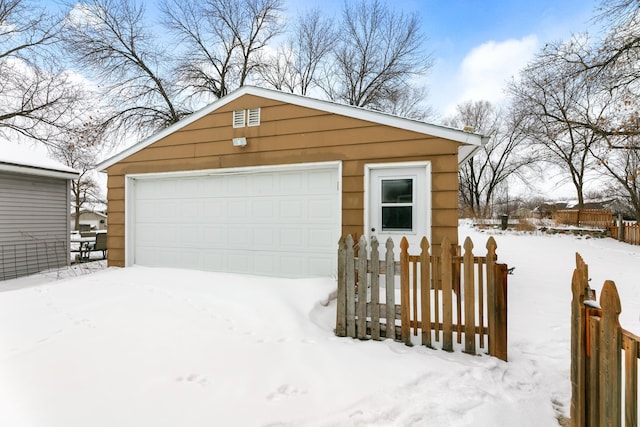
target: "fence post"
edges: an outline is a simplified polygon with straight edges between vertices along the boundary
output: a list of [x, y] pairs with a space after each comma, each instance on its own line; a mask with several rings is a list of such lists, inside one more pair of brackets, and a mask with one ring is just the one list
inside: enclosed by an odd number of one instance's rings
[[347, 296], [346, 300], [347, 332], [347, 336], [354, 338], [356, 337], [355, 310], [355, 271], [354, 248], [353, 250], [354, 241], [351, 235], [349, 234], [346, 240], [346, 290]]
[[490, 237], [487, 242], [486, 246], [487, 252], [486, 258], [487, 262], [486, 268], [487, 274], [487, 305], [488, 339], [489, 355], [495, 355], [496, 341], [496, 329], [497, 325], [495, 304], [496, 284], [496, 258], [495, 253], [497, 246], [494, 238]]
[[617, 237], [618, 241], [624, 241], [624, 223], [623, 216], [620, 212], [618, 215], [617, 222], [618, 227], [617, 230]]
[[422, 344], [430, 347], [432, 346], [431, 327], [431, 263], [429, 252], [429, 243], [426, 237], [423, 237], [420, 244], [421, 248], [420, 262], [421, 266], [421, 301], [422, 335]]
[[366, 311], [367, 303], [367, 292], [368, 288], [367, 273], [367, 265], [368, 261], [367, 256], [367, 243], [364, 235], [360, 237], [358, 247], [358, 287], [357, 291], [358, 297], [356, 312], [357, 318], [357, 337], [360, 339], [365, 339], [367, 335], [367, 330], [366, 326], [367, 322], [367, 315]]
[[508, 360], [507, 353], [507, 281], [508, 269], [506, 264], [496, 264], [496, 272], [495, 276], [496, 284], [494, 290], [494, 308], [496, 312], [494, 332], [495, 336], [493, 340], [495, 342], [494, 351], [492, 355], [504, 361]]
[[453, 351], [453, 333], [452, 300], [453, 296], [452, 275], [452, 263], [451, 244], [446, 235], [441, 244], [441, 262], [443, 313], [443, 342], [442, 349], [449, 352]]
[[385, 248], [386, 246], [385, 261], [385, 274], [386, 322], [386, 338], [396, 339], [395, 318], [396, 314], [395, 307], [395, 263], [393, 250], [394, 246], [393, 240], [390, 236], [386, 241]]
[[[475, 294], [474, 271], [474, 263], [473, 244], [470, 238], [466, 237], [464, 244], [465, 251], [464, 256], [464, 318], [465, 352], [472, 354], [476, 354], [475, 321]], [[460, 294], [457, 298], [460, 299]]]
[[576, 267], [574, 270], [571, 287], [573, 296], [571, 304], [571, 373], [572, 395], [570, 411], [571, 427], [586, 427], [586, 395], [585, 391], [586, 387], [586, 345], [585, 341], [586, 333], [586, 312], [584, 304], [588, 277], [588, 272], [587, 267], [579, 254], [576, 252]]
[[338, 263], [337, 270], [338, 278], [337, 301], [336, 318], [336, 335], [340, 337], [346, 337], [346, 242], [344, 237], [341, 237], [338, 243]]
[[625, 352], [625, 372], [627, 379], [625, 382], [625, 426], [638, 426], [638, 409], [637, 405], [638, 399], [638, 364], [637, 360], [638, 356], [638, 341], [628, 339], [624, 341], [623, 345]]
[[380, 300], [379, 295], [380, 291], [379, 278], [379, 270], [380, 266], [379, 259], [379, 243], [376, 237], [372, 235], [371, 242], [371, 278], [370, 282], [371, 290], [371, 300], [370, 304], [371, 310], [371, 338], [375, 340], [380, 340], [380, 306], [379, 304]]
[[403, 237], [400, 244], [401, 251], [400, 255], [401, 283], [401, 339], [406, 345], [411, 346], [410, 331], [410, 294], [409, 271], [409, 259], [408, 248], [409, 244], [407, 238]]
[[602, 308], [602, 314], [599, 333], [600, 355], [599, 365], [600, 377], [600, 426], [621, 426], [621, 420], [621, 345], [621, 339], [619, 317], [621, 306], [617, 290], [613, 281], [607, 280], [604, 284], [600, 298], [600, 304]]

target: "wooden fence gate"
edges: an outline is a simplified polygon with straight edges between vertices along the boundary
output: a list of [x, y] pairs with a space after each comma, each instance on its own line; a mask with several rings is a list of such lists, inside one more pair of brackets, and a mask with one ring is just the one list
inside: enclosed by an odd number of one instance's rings
[[[426, 237], [421, 240], [419, 255], [409, 255], [409, 245], [406, 237], [401, 240], [400, 262], [394, 261], [393, 242], [389, 237], [381, 260], [378, 241], [373, 237], [369, 254], [365, 237], [361, 237], [357, 246], [350, 235], [340, 240], [338, 254], [338, 286], [336, 335], [375, 340], [390, 338], [413, 346], [412, 336], [418, 337], [422, 345], [433, 347], [435, 342], [442, 341], [441, 348], [447, 351], [454, 351], [454, 331], [460, 345], [464, 334], [463, 352], [476, 354], [478, 346], [485, 349], [485, 335], [488, 342], [488, 354], [507, 361], [507, 265], [496, 263], [496, 241], [491, 237], [486, 244], [487, 256], [475, 256], [470, 238], [465, 239], [463, 255], [460, 247], [453, 245], [445, 237], [438, 255], [428, 253], [430, 246]], [[400, 304], [396, 304], [399, 292]]]
[[[572, 280], [571, 339], [571, 376], [572, 388], [571, 411], [571, 427], [595, 426], [600, 427], [638, 427], [638, 358], [640, 358], [640, 337], [620, 327], [619, 318], [621, 305], [615, 282], [607, 280], [604, 284], [599, 303], [595, 300], [595, 292], [589, 287], [588, 268], [579, 254], [576, 254], [576, 266]], [[624, 408], [622, 405], [624, 391]]]

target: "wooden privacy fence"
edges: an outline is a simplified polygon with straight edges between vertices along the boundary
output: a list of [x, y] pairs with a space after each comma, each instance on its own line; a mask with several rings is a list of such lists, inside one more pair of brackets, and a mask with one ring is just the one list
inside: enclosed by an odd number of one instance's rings
[[[640, 225], [635, 223], [626, 223], [623, 221], [619, 221], [618, 224], [610, 225], [609, 228], [612, 237], [624, 242], [635, 245], [640, 245]], [[621, 222], [622, 226], [619, 225]]]
[[361, 237], [355, 249], [353, 239], [350, 235], [340, 240], [338, 254], [338, 287], [336, 332], [338, 336], [377, 340], [389, 338], [412, 345], [412, 336], [418, 337], [422, 345], [433, 347], [434, 342], [441, 342], [442, 350], [453, 351], [454, 332], [460, 345], [464, 336], [464, 352], [476, 354], [478, 346], [485, 349], [485, 335], [488, 342], [488, 354], [507, 361], [507, 265], [496, 263], [496, 242], [491, 236], [486, 244], [487, 252], [485, 256], [474, 256], [472, 242], [468, 237], [464, 243], [464, 254], [446, 238], [442, 241], [440, 254], [429, 254], [430, 245], [426, 237], [421, 240], [419, 255], [409, 255], [409, 245], [406, 237], [401, 240], [399, 263], [394, 258], [394, 244], [391, 238], [386, 241], [384, 253], [380, 254], [378, 241], [372, 237], [370, 252], [365, 238]]
[[586, 226], [602, 228], [609, 228], [613, 223], [613, 215], [612, 211], [606, 210], [584, 209], [581, 210], [575, 209], [569, 210], [559, 210], [554, 214], [554, 218], [557, 223], [579, 226]]
[[[620, 327], [619, 318], [621, 305], [618, 293], [614, 282], [609, 280], [604, 283], [599, 304], [595, 301], [595, 293], [588, 285], [588, 267], [579, 254], [576, 254], [576, 267], [572, 277], [571, 342], [571, 377], [572, 389], [571, 412], [571, 427], [595, 426], [602, 427], [620, 426], [631, 427], [638, 427], [638, 358], [640, 358], [640, 337]], [[624, 408], [622, 404], [624, 392]]]

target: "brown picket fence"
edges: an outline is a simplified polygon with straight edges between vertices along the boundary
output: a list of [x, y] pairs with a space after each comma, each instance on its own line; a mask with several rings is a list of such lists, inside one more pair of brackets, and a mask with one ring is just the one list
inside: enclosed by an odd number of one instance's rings
[[[390, 338], [410, 346], [416, 341], [432, 348], [436, 342], [441, 342], [441, 349], [448, 351], [454, 351], [454, 333], [461, 348], [465, 353], [476, 354], [479, 348], [488, 348], [488, 354], [507, 361], [507, 265], [497, 263], [496, 243], [492, 236], [486, 243], [486, 256], [474, 256], [472, 242], [468, 237], [464, 243], [464, 254], [446, 238], [442, 241], [440, 254], [430, 254], [430, 245], [426, 237], [421, 240], [419, 255], [410, 255], [407, 238], [401, 240], [399, 262], [394, 259], [394, 244], [391, 238], [386, 241], [384, 253], [380, 254], [378, 241], [373, 237], [368, 251], [366, 238], [361, 237], [356, 246], [350, 235], [340, 240], [338, 254], [338, 286], [336, 336], [378, 340]], [[397, 292], [401, 297], [398, 305]]]
[[572, 388], [571, 411], [571, 427], [601, 427], [619, 426], [638, 427], [638, 360], [640, 356], [640, 337], [622, 328], [619, 322], [619, 316], [622, 310], [619, 296], [614, 282], [609, 280], [605, 281], [598, 304], [595, 297], [595, 293], [589, 286], [588, 267], [580, 255], [576, 253], [576, 267], [573, 274], [572, 283], [573, 298], [571, 307], [571, 378]]

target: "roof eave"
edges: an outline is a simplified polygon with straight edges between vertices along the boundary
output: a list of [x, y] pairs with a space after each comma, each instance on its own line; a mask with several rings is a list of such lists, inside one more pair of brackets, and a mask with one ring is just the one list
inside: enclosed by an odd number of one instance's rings
[[31, 175], [42, 176], [53, 178], [68, 179], [77, 179], [80, 175], [77, 171], [67, 171], [52, 169], [37, 167], [26, 165], [13, 164], [13, 163], [0, 162], [0, 171], [5, 172], [25, 174]]

